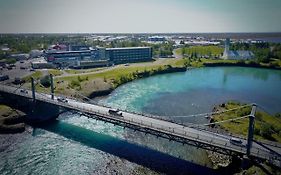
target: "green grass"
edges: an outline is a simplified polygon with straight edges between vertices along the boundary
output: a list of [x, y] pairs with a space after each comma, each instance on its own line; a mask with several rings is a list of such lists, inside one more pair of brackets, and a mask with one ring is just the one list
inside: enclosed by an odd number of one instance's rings
[[85, 69], [79, 70], [69, 69], [64, 71], [68, 73], [71, 74], [78, 74], [83, 73], [94, 72], [105, 69], [107, 68], [93, 68], [91, 69]]
[[[137, 72], [142, 72], [146, 70], [149, 71], [153, 69], [155, 70], [166, 65], [170, 65], [174, 66], [179, 67], [183, 66], [185, 59], [168, 59], [158, 64], [149, 64], [145, 66], [142, 65], [142, 63], [135, 64], [131, 66], [125, 66], [127, 67], [121, 66], [119, 66], [113, 69], [102, 71], [104, 72], [94, 72], [91, 74], [84, 75], [80, 75], [81, 78], [86, 78], [87, 76], [89, 80], [91, 80], [97, 78], [105, 78], [109, 80], [112, 79], [114, 79], [121, 76], [122, 75], [127, 75], [134, 72], [139, 71]], [[78, 76], [77, 75], [73, 75], [73, 76], [64, 77], [56, 79], [57, 80], [72, 81], [70, 80], [77, 79]], [[70, 70], [73, 72], [76, 70]]]
[[[281, 142], [281, 118], [278, 118], [274, 116], [268, 114], [262, 111], [257, 111], [255, 116], [255, 130], [254, 135], [255, 139], [260, 140], [269, 140], [274, 141]], [[232, 133], [240, 135], [247, 136], [248, 130], [249, 121], [248, 117], [243, 119], [219, 124], [222, 128]], [[222, 114], [216, 115], [213, 116], [216, 122], [217, 121], [221, 121], [238, 117], [243, 117], [241, 116], [249, 115], [251, 111], [251, 107], [248, 107], [234, 111], [227, 112]], [[228, 102], [224, 108], [221, 109], [224, 109], [222, 110], [235, 108], [240, 106], [240, 104], [238, 103], [232, 102]]]
[[[82, 75], [84, 74], [62, 77], [56, 77], [55, 80], [55, 86], [57, 87], [57, 91], [61, 93], [65, 93], [62, 91], [66, 91], [70, 92], [72, 88], [73, 89], [77, 89], [77, 86], [81, 92], [89, 92], [89, 89], [84, 89], [84, 85], [98, 79], [102, 79], [105, 83], [112, 86], [112, 87], [116, 87], [121, 84], [136, 79], [135, 75], [139, 73], [156, 71], [160, 69], [165, 69], [167, 65], [170, 65], [174, 67], [183, 67], [185, 62], [188, 60], [186, 59], [162, 59], [154, 62], [136, 63], [130, 64], [130, 66], [119, 65], [113, 68], [109, 69], [99, 72], [91, 72], [88, 74]], [[77, 73], [77, 71], [75, 70], [67, 70], [72, 72], [73, 73]], [[79, 79], [84, 81], [80, 81], [80, 86], [78, 86], [77, 79], [78, 81]], [[56, 82], [61, 82], [63, 81], [65, 83], [58, 83]]]
[[81, 73], [81, 70], [67, 69], [69, 70], [66, 70], [64, 71], [70, 74], [76, 74]]
[[0, 104], [0, 116], [11, 111], [11, 108], [5, 105]]
[[48, 70], [49, 74], [52, 74], [54, 76], [58, 76], [63, 74], [63, 72], [59, 70], [55, 69], [50, 69]]
[[30, 75], [27, 76], [22, 79], [25, 80], [27, 82], [31, 82], [31, 77], [33, 77], [35, 79], [40, 79], [43, 75], [41, 71], [36, 71]]
[[272, 174], [277, 175], [281, 175], [281, 169], [279, 169], [276, 167], [271, 166], [266, 164], [261, 164], [261, 167], [256, 166], [254, 165], [247, 169], [248, 170], [243, 170], [243, 171], [237, 174], [238, 175], [265, 175]]

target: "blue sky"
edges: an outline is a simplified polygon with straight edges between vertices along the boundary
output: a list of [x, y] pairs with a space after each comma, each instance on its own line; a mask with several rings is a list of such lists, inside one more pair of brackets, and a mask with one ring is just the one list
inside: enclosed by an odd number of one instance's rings
[[70, 33], [74, 32], [107, 33], [145, 33], [153, 32], [157, 33], [162, 32], [261, 32], [281, 32], [281, 0], [0, 0], [0, 33]]

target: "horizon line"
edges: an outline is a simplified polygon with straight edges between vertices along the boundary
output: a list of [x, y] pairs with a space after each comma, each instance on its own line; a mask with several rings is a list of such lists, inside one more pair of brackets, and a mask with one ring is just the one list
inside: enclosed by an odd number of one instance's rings
[[281, 34], [281, 31], [277, 32], [6, 32], [1, 33], [0, 31], [0, 35], [7, 34], [277, 34]]

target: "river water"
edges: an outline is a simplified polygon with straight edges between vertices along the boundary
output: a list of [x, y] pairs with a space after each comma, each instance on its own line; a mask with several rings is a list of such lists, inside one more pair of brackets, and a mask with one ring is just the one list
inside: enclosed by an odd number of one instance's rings
[[[23, 134], [0, 136], [0, 174], [133, 174], [137, 172], [150, 173], [155, 171], [160, 172], [172, 173], [210, 174], [215, 173], [210, 169], [211, 165], [204, 150], [166, 140], [113, 125], [68, 112], [63, 114], [54, 122], [32, 128]], [[134, 81], [121, 86], [108, 96], [99, 100], [99, 103], [130, 111], [148, 113], [165, 116], [179, 120], [184, 116], [197, 113], [210, 112], [215, 104], [221, 103], [231, 100], [237, 100], [246, 103], [256, 103], [260, 105], [267, 111], [271, 113], [281, 112], [281, 71], [264, 69], [235, 67], [217, 67], [213, 68], [205, 68], [193, 69], [186, 72], [159, 75]], [[200, 123], [207, 122], [205, 118], [187, 118], [188, 122]]]

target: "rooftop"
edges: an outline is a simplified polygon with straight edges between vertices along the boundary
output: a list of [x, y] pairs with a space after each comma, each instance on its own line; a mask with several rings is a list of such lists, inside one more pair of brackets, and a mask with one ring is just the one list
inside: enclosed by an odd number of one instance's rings
[[128, 49], [139, 49], [150, 48], [152, 47], [123, 47], [119, 48], [106, 48], [106, 50], [116, 50], [116, 49], [120, 50], [125, 49], [123, 50]]

